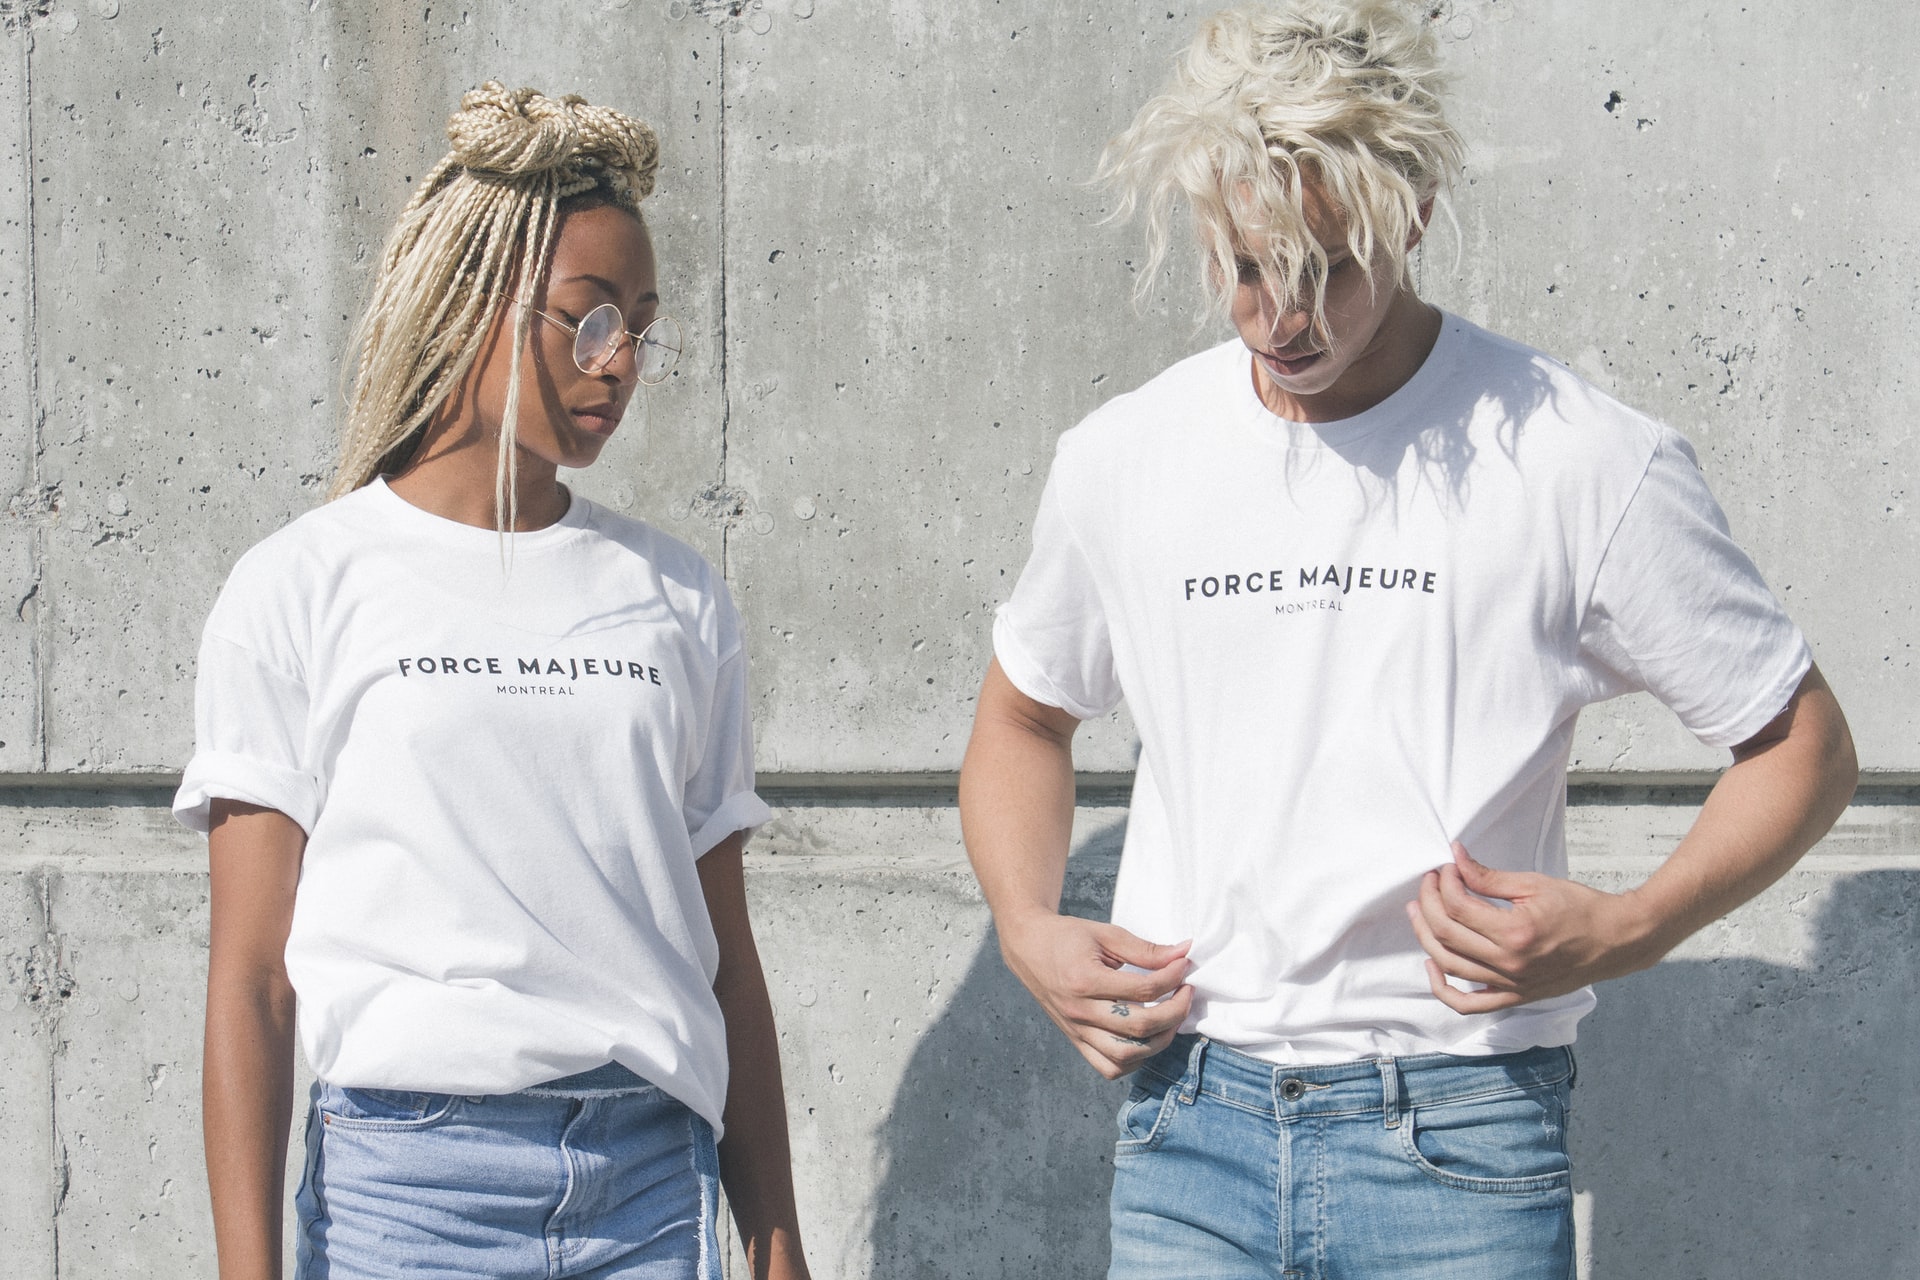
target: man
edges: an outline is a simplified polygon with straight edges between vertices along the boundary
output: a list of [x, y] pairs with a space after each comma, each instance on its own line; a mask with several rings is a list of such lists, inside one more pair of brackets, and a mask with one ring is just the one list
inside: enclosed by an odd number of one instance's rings
[[[1012, 971], [1103, 1076], [1140, 1073], [1120, 1116], [1112, 1205], [1114, 1277], [1567, 1277], [1574, 1264], [1564, 1124], [1576, 1022], [1595, 1003], [1589, 984], [1651, 966], [1682, 939], [1772, 883], [1829, 828], [1857, 776], [1847, 727], [1800, 634], [1728, 533], [1685, 441], [1538, 354], [1428, 306], [1410, 285], [1406, 259], [1459, 162], [1460, 142], [1439, 109], [1435, 40], [1416, 7], [1382, 0], [1297, 0], [1215, 15], [1103, 164], [1127, 211], [1144, 206], [1156, 265], [1177, 203], [1190, 209], [1210, 296], [1239, 334], [1106, 405], [1061, 438], [1021, 580], [1001, 613], [960, 788], [965, 837]], [[1565, 879], [1565, 769], [1580, 707], [1636, 688], [1652, 691], [1702, 740], [1734, 755], [1689, 834], [1645, 884], [1613, 895]], [[1126, 698], [1142, 744], [1112, 925], [1061, 916], [1058, 906], [1073, 809], [1071, 734]]]

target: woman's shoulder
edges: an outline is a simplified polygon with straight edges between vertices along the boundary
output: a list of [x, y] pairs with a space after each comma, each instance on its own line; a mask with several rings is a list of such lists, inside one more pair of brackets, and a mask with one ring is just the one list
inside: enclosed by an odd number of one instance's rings
[[379, 537], [368, 527], [367, 500], [357, 491], [300, 514], [244, 551], [231, 566], [207, 619], [206, 632], [256, 652], [279, 645], [278, 637], [301, 634], [315, 601], [329, 594], [358, 545]]
[[627, 562], [622, 568], [647, 579], [683, 625], [723, 658], [740, 646], [741, 623], [723, 574], [698, 549], [645, 520], [589, 503], [584, 524], [617, 556]]
[[377, 504], [368, 490], [357, 490], [300, 514], [241, 553], [230, 574], [229, 581], [276, 583], [296, 589], [308, 575], [352, 554], [354, 544], [378, 533], [370, 527]]
[[720, 573], [704, 555], [690, 544], [668, 533], [646, 520], [611, 510], [596, 503], [589, 503], [586, 524], [601, 538], [624, 554], [644, 563], [666, 580], [697, 592], [709, 592], [725, 588]]

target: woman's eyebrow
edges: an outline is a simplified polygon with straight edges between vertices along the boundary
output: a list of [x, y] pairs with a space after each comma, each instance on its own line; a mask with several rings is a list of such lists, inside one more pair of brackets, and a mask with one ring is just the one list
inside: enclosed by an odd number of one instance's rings
[[[556, 285], [577, 282], [585, 282], [594, 285], [610, 296], [619, 296], [619, 286], [614, 282], [598, 275], [583, 272], [562, 276], [551, 282]], [[657, 292], [649, 291], [638, 298], [636, 304], [656, 303], [660, 300]]]

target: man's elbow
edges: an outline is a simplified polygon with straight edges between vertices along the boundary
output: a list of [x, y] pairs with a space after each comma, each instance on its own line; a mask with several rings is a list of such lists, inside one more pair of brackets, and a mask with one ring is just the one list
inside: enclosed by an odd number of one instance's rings
[[1816, 668], [1804, 683], [1792, 711], [1794, 720], [1788, 737], [1800, 736], [1803, 730], [1810, 766], [1816, 772], [1819, 793], [1830, 821], [1837, 818], [1851, 800], [1858, 784], [1860, 769], [1856, 750], [1846, 718], [1833, 693]]
[[1860, 768], [1854, 743], [1844, 717], [1839, 717], [1837, 705], [1835, 709], [1837, 722], [1823, 757], [1827, 792], [1832, 799], [1836, 813], [1850, 803], [1859, 782]]

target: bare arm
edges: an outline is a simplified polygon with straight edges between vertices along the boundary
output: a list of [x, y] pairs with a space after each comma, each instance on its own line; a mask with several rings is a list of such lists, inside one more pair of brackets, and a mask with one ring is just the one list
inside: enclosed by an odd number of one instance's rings
[[705, 899], [719, 945], [720, 959], [714, 989], [726, 1021], [730, 1073], [725, 1109], [726, 1133], [719, 1147], [721, 1176], [754, 1280], [807, 1280], [808, 1272], [801, 1243], [793, 1188], [787, 1120], [775, 1022], [747, 911], [743, 869], [744, 833], [736, 833], [701, 857], [697, 865]]
[[[1191, 1006], [1191, 989], [1182, 985], [1188, 944], [1168, 946], [1149, 943], [1118, 927], [1059, 914], [1075, 802], [1071, 739], [1079, 722], [1066, 711], [1033, 700], [1011, 683], [995, 660], [985, 676], [960, 782], [960, 810], [967, 851], [994, 917], [1005, 962], [1084, 1057], [1107, 1079], [1121, 1076], [1167, 1045]], [[1150, 972], [1120, 972], [1127, 963]]]
[[[1427, 874], [1409, 916], [1427, 954], [1430, 984], [1436, 996], [1461, 1013], [1483, 1012], [1571, 991], [1583, 985], [1651, 967], [1689, 935], [1748, 900], [1782, 876], [1831, 826], [1851, 799], [1859, 771], [1843, 713], [1817, 668], [1809, 670], [1784, 713], [1734, 751], [1734, 763], [1716, 783], [1696, 821], [1668, 860], [1639, 887], [1618, 896], [1552, 877], [1488, 870], [1456, 844], [1454, 863]], [[1486, 985], [1484, 992], [1460, 992], [1445, 984], [1443, 974]], [[1475, 895], [1511, 901], [1512, 910], [1490, 905]]]
[[294, 821], [278, 811], [216, 799], [209, 838], [211, 877], [211, 930], [203, 1069], [203, 1128], [221, 1280], [260, 1280], [281, 1275], [282, 1206], [293, 1088], [294, 995], [283, 962], [306, 835]]

